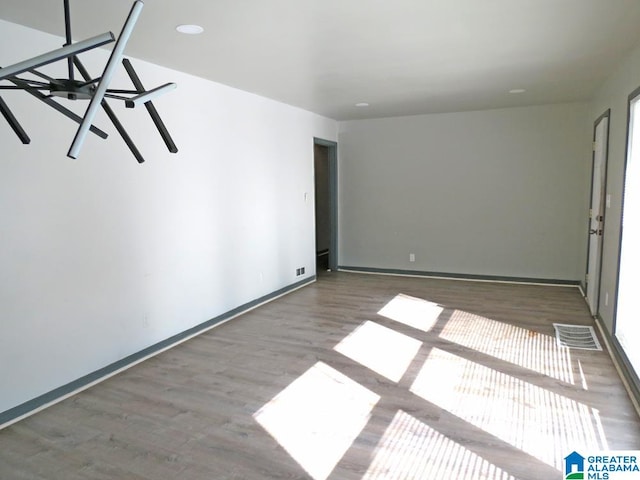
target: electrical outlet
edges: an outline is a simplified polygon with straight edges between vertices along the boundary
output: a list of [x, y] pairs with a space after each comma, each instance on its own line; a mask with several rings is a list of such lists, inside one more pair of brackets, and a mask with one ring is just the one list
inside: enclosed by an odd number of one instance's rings
[[296, 269], [296, 276], [299, 276], [304, 274], [305, 272], [305, 267], [301, 267]]
[[415, 262], [415, 255], [414, 253], [410, 253], [409, 256], [409, 261], [411, 262]]

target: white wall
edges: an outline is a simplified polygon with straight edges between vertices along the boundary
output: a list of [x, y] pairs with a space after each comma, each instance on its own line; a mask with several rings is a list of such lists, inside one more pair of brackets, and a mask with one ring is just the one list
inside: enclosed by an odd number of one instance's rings
[[[492, 275], [578, 281], [583, 278], [586, 247], [586, 220], [590, 159], [590, 130], [586, 103], [543, 106], [345, 122], [340, 124], [339, 146], [340, 216], [340, 265], [464, 274]], [[415, 263], [409, 262], [409, 253], [415, 253]]]
[[[31, 145], [23, 146], [2, 118], [0, 120], [0, 413], [227, 311], [303, 279], [295, 276], [295, 268], [305, 265], [308, 277], [315, 273], [313, 182], [313, 137], [337, 140], [337, 123], [299, 109], [175, 71], [131, 59], [147, 89], [174, 80], [179, 89], [154, 102], [181, 151], [176, 155], [169, 154], [145, 110], [115, 109], [148, 162], [139, 166], [102, 112], [95, 123], [111, 135], [106, 141], [91, 134], [78, 160], [65, 157], [77, 125], [25, 93], [3, 92], [3, 96], [32, 139]], [[4, 66], [60, 46], [62, 39], [0, 20], [0, 58]], [[97, 76], [106, 60], [106, 52], [82, 55], [90, 71]], [[122, 71], [111, 86], [124, 89], [132, 86]]]
[[[628, 97], [636, 88], [640, 87], [640, 45], [628, 57], [611, 75], [595, 95], [590, 107], [590, 120], [592, 124], [606, 109], [611, 109], [607, 185], [607, 194], [611, 195], [611, 206], [605, 210], [605, 220], [602, 273], [600, 297], [600, 315], [610, 332], [612, 332], [619, 249], [621, 212], [624, 168], [626, 149]], [[607, 294], [609, 298], [608, 304], [604, 304]]]

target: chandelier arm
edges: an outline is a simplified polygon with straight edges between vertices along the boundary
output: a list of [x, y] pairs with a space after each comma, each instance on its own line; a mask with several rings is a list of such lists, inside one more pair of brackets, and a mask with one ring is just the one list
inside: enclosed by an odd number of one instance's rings
[[[25, 91], [69, 118], [77, 123], [81, 123], [82, 117], [79, 116], [72, 111], [61, 105], [47, 96], [36, 90], [26, 88]], [[91, 125], [90, 130], [95, 134], [104, 139], [108, 138], [108, 134], [95, 126]], [[27, 83], [16, 78], [15, 78], [9, 80], [19, 86], [23, 85]]]
[[0, 96], [0, 111], [11, 127], [23, 144], [29, 144], [31, 141], [29, 137], [24, 130], [16, 118], [12, 113], [8, 106]]
[[[62, 85], [64, 83], [63, 82], [57, 79], [55, 79], [34, 69], [29, 69], [28, 72], [43, 79], [52, 84]], [[35, 80], [25, 80], [31, 82], [35, 82]]]
[[[99, 82], [101, 78], [99, 77], [95, 79], [89, 79], [83, 83], [79, 84], [79, 87], [83, 87], [86, 86]], [[74, 62], [76, 61], [74, 60], [73, 60]]]
[[[103, 98], [101, 105], [103, 109], [130, 150], [138, 162], [142, 164], [145, 160], [131, 138], [128, 134], [110, 106]], [[85, 79], [91, 78], [88, 72], [78, 57], [74, 57], [73, 61], [77, 69]]]
[[[64, 13], [65, 25], [65, 35], [66, 41], [65, 46], [72, 44], [71, 24], [70, 13], [69, 0], [63, 0]], [[74, 78], [73, 57], [67, 57], [68, 77], [73, 82]]]
[[114, 41], [114, 36], [110, 31], [101, 35], [96, 36], [78, 43], [60, 48], [4, 68], [0, 69], [0, 80], [2, 80], [19, 74], [75, 55], [104, 45]]
[[[30, 79], [26, 79], [18, 77], [13, 77], [13, 78], [29, 84], [30, 87], [45, 87], [47, 88], [51, 85], [48, 83]], [[7, 79], [10, 81], [13, 79]]]
[[18, 77], [14, 77], [20, 80], [26, 81], [29, 85], [30, 87], [34, 88], [38, 87], [42, 87], [46, 89], [50, 89], [51, 84], [49, 83], [43, 82], [27, 79], [20, 78]]
[[[145, 106], [164, 142], [168, 150], [172, 153], [177, 153], [178, 149], [160, 116], [152, 102], [146, 102]], [[145, 90], [143, 85], [140, 79], [129, 60], [125, 58], [122, 63], [134, 86], [139, 91], [144, 92]]]
[[0, 85], [0, 90], [49, 90], [49, 86], [32, 86], [32, 85], [25, 87], [21, 87], [14, 85], [2, 85], [1, 87]]
[[145, 159], [144, 158], [123, 126], [111, 108], [107, 103], [105, 99], [102, 102], [102, 107], [107, 115], [122, 138], [136, 159], [139, 164], [144, 163]]
[[78, 129], [67, 154], [67, 156], [74, 159], [77, 158], [81, 149], [89, 129], [98, 110], [104, 98], [106, 91], [124, 51], [127, 43], [131, 35], [144, 4], [141, 0], [136, 0], [133, 5], [104, 70], [101, 80], [98, 84], [95, 92], [88, 106], [83, 119]]
[[141, 93], [143, 93], [136, 90], [126, 89], [109, 89], [108, 88], [107, 93], [116, 94], [122, 94], [137, 95]]
[[[39, 87], [45, 87], [45, 89], [48, 89], [51, 83], [60, 84], [62, 83], [57, 80], [51, 78], [49, 82], [43, 82], [38, 80], [21, 78], [16, 76], [5, 79], [9, 81], [18, 80], [26, 84], [30, 87], [34, 88]], [[44, 78], [49, 79], [46, 75], [42, 74], [40, 75]], [[38, 74], [38, 72], [34, 71], [30, 73]], [[11, 89], [15, 89], [19, 87], [11, 87]], [[0, 88], [4, 88], [1, 85]]]
[[137, 106], [151, 102], [153, 99], [158, 97], [176, 88], [176, 83], [169, 83], [147, 91], [127, 100], [126, 103], [126, 108], [134, 108]]
[[129, 99], [130, 98], [119, 95], [113, 94], [108, 92], [103, 96], [106, 98], [117, 100], [125, 101], [125, 102], [129, 100]]

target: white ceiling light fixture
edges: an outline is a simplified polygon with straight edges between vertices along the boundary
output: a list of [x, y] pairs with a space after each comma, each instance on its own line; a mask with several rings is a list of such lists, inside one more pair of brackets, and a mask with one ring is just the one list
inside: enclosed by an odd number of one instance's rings
[[518, 94], [525, 93], [526, 91], [525, 89], [521, 88], [510, 89], [509, 92], [511, 94]]
[[[98, 110], [103, 109], [139, 163], [145, 162], [141, 154], [107, 102], [107, 98], [123, 101], [128, 109], [144, 104], [166, 145], [171, 154], [178, 150], [154, 106], [152, 100], [163, 94], [176, 88], [176, 83], [168, 83], [148, 91], [144, 88], [130, 61], [123, 57], [125, 48], [144, 5], [143, 0], [135, 0], [120, 34], [117, 40], [111, 31], [76, 43], [72, 43], [69, 0], [63, 0], [65, 23], [66, 43], [60, 48], [4, 68], [0, 68], [0, 90], [20, 90], [25, 91], [79, 124], [78, 129], [68, 152], [67, 156], [74, 159], [78, 157], [87, 134], [91, 132], [103, 138], [107, 138], [107, 134], [92, 124]], [[78, 57], [79, 54], [105, 45], [115, 41], [115, 45], [101, 76], [96, 78], [90, 75]], [[23, 144], [29, 144], [31, 140], [2, 98], [0, 96], [0, 111]], [[109, 89], [109, 85], [120, 62], [121, 61], [135, 89]], [[35, 69], [66, 59], [68, 68], [68, 78], [53, 78]], [[82, 118], [52, 98], [65, 98], [70, 101], [89, 100], [89, 104]], [[74, 78], [77, 70], [83, 80]], [[2, 85], [1, 81], [7, 81], [12, 85]]]
[[194, 24], [182, 24], [177, 26], [176, 25], [176, 30], [181, 33], [189, 35], [196, 35], [200, 34], [204, 32], [204, 28], [202, 26]]
[[369, 107], [369, 103], [365, 102], [358, 102], [360, 103], [356, 103], [355, 106], [360, 108]]

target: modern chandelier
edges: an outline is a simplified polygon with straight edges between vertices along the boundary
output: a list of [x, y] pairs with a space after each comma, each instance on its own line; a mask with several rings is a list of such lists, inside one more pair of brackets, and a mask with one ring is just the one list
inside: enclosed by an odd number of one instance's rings
[[[92, 124], [99, 108], [102, 108], [139, 163], [145, 162], [143, 157], [107, 102], [107, 99], [124, 101], [126, 108], [133, 108], [144, 105], [170, 152], [177, 153], [177, 148], [151, 100], [176, 88], [176, 83], [168, 83], [151, 90], [146, 90], [129, 60], [123, 57], [125, 48], [144, 5], [142, 0], [135, 0], [117, 40], [111, 31], [76, 43], [72, 43], [69, 0], [63, 0], [64, 8], [66, 43], [60, 48], [4, 68], [0, 68], [0, 90], [18, 90], [25, 91], [80, 125], [66, 156], [77, 159], [87, 135], [90, 131], [104, 139], [109, 135]], [[92, 77], [77, 55], [103, 46], [113, 42], [115, 44], [101, 76], [96, 78]], [[29, 144], [31, 140], [0, 95], [0, 111], [23, 144]], [[121, 61], [135, 89], [110, 89], [109, 85]], [[53, 78], [35, 69], [63, 60], [67, 61], [68, 78]], [[56, 97], [73, 101], [90, 100], [83, 117], [79, 116], [55, 100]], [[76, 79], [76, 70], [83, 79]], [[30, 75], [26, 79], [23, 75]]]

